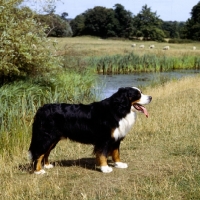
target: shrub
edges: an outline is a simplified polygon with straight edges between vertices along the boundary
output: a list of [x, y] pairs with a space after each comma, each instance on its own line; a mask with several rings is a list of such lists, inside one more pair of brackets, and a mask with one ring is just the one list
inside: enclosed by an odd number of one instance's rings
[[26, 77], [39, 75], [50, 72], [55, 69], [61, 66], [61, 59], [52, 55], [51, 49], [53, 44], [50, 49], [49, 43], [50, 43], [46, 36], [45, 32], [46, 28], [42, 26], [33, 19], [33, 15], [34, 15], [30, 9], [26, 8], [19, 9], [17, 6], [21, 1], [17, 0], [7, 2], [2, 0], [0, 9], [1, 13], [0, 18], [0, 53], [1, 57], [0, 66], [0, 85], [9, 82]]

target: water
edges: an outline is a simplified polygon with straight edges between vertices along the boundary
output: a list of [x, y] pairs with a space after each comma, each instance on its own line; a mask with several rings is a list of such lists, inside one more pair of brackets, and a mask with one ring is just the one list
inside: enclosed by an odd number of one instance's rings
[[110, 96], [118, 90], [118, 88], [123, 87], [136, 87], [145, 86], [162, 78], [163, 79], [168, 79], [166, 80], [175, 79], [179, 79], [183, 77], [190, 76], [194, 76], [198, 74], [200, 74], [200, 70], [178, 70], [176, 71], [167, 72], [155, 73], [138, 73], [132, 74], [112, 75], [98, 75], [99, 78], [98, 87], [96, 87], [96, 92], [99, 93], [100, 100], [106, 98]]

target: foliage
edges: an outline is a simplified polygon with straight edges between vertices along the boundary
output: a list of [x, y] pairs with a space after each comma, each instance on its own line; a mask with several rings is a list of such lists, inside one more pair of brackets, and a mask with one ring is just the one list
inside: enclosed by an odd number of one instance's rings
[[133, 30], [133, 22], [132, 13], [129, 11], [125, 10], [124, 6], [123, 6], [120, 4], [115, 4], [115, 10], [114, 8], [115, 17], [117, 21], [116, 31], [116, 35], [119, 37], [123, 37], [128, 38], [132, 36]]
[[167, 38], [180, 38], [182, 33], [182, 29], [185, 23], [185, 22], [169, 21], [163, 21], [162, 25], [162, 29], [164, 32]]
[[34, 80], [17, 81], [11, 84], [7, 84], [1, 87], [0, 88], [0, 124], [1, 122], [0, 131], [0, 152], [4, 151], [8, 151], [11, 153], [13, 153], [17, 144], [23, 149], [26, 145], [29, 139], [29, 134], [32, 123], [33, 118], [37, 109], [41, 106], [46, 103], [52, 103], [59, 102], [74, 103], [87, 102], [95, 99], [95, 94], [92, 93], [91, 88], [94, 83], [94, 76], [86, 70], [78, 71], [71, 70], [69, 71], [65, 71], [65, 73], [59, 73], [54, 76], [43, 79], [39, 77]]
[[70, 26], [68, 22], [65, 18], [66, 14], [64, 13], [60, 16], [53, 13], [45, 15], [35, 15], [35, 19], [39, 22], [45, 27], [45, 26], [49, 26], [48, 27], [45, 32], [49, 37], [61, 37], [72, 36], [72, 31]]
[[18, 4], [22, 2], [18, 0], [14, 0], [10, 1], [1, 1], [0, 13], [0, 54], [1, 58], [0, 71], [0, 84], [2, 84], [16, 80], [22, 78], [33, 76], [41, 75], [45, 73], [48, 73], [55, 69], [59, 66], [61, 66], [61, 59], [53, 56], [51, 52], [50, 45], [50, 40], [47, 39], [45, 34], [46, 28], [40, 24], [35, 21], [33, 17], [34, 15], [30, 9], [26, 8], [21, 9], [17, 8]]
[[191, 18], [189, 18], [186, 22], [183, 32], [183, 37], [186, 38], [194, 40], [198, 40], [199, 42], [200, 38], [200, 2], [198, 2], [192, 9], [191, 14]]
[[84, 33], [85, 23], [85, 16], [82, 14], [78, 15], [70, 22], [70, 25], [73, 31], [73, 36], [79, 36], [83, 34]]
[[87, 10], [84, 15], [85, 17], [85, 22], [84, 20], [85, 25], [84, 32], [86, 35], [91, 35], [98, 36], [102, 37], [115, 36], [114, 29], [115, 31], [116, 21], [114, 18], [114, 13], [112, 9], [108, 9], [104, 7], [98, 6], [97, 6], [92, 9]]
[[135, 28], [136, 29], [134, 35], [137, 37], [143, 37], [144, 40], [152, 40], [163, 41], [164, 39], [165, 35], [162, 29], [161, 28], [162, 22], [160, 18], [159, 20], [159, 16], [157, 16], [156, 12], [152, 12], [150, 7], [147, 7], [147, 5], [144, 5], [138, 15], [135, 16], [133, 20], [134, 20], [133, 25]]
[[138, 55], [133, 53], [129, 53], [131, 54], [124, 55], [106, 56], [98, 58], [93, 58], [89, 61], [89, 65], [97, 70], [98, 73], [109, 74], [123, 74], [139, 72], [157, 72], [168, 71], [178, 69], [200, 69], [200, 60], [198, 56], [191, 56], [183, 55], [179, 57], [160, 55], [161, 56], [155, 55], [145, 54], [141, 56]]
[[85, 35], [92, 35], [102, 37], [104, 38], [109, 37], [126, 37], [126, 38], [130, 37], [130, 36], [132, 32], [132, 16], [131, 12], [125, 10], [123, 6], [119, 4], [116, 4], [114, 10], [105, 8], [106, 7], [97, 6], [92, 9], [90, 9], [86, 10], [83, 14], [79, 15], [73, 20], [70, 22], [71, 28], [72, 26], [73, 34], [74, 36]]

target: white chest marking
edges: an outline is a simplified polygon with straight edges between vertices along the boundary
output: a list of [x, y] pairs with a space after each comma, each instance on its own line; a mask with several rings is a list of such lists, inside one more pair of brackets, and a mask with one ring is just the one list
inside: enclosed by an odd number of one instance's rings
[[121, 119], [119, 122], [119, 127], [115, 129], [114, 134], [113, 132], [113, 136], [117, 142], [118, 139], [120, 139], [126, 136], [127, 132], [128, 133], [135, 122], [136, 120], [136, 112], [130, 111], [130, 113], [126, 115], [126, 117]]

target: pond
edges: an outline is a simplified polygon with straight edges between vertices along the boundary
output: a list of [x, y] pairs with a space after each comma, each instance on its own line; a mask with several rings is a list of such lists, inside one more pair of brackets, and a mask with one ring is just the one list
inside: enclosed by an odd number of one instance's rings
[[111, 75], [98, 75], [99, 80], [98, 83], [98, 87], [96, 87], [96, 91], [101, 100], [110, 96], [118, 90], [118, 88], [123, 87], [127, 87], [131, 86], [131, 87], [135, 86], [136, 87], [145, 86], [154, 82], [161, 80], [179, 79], [183, 77], [190, 76], [194, 76], [198, 74], [200, 74], [200, 70], [179, 70], [175, 71], [166, 72], [154, 73], [139, 73], [131, 74]]

